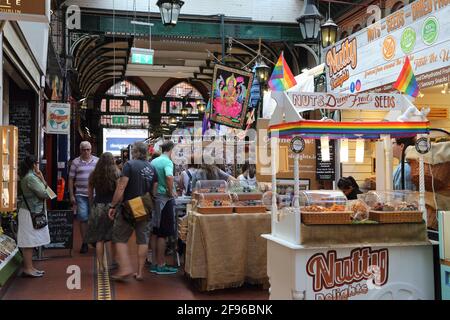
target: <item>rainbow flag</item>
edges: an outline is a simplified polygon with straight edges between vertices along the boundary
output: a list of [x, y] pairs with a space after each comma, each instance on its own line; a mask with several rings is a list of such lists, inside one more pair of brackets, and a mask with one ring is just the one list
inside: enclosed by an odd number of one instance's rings
[[417, 97], [419, 93], [419, 87], [413, 72], [408, 56], [406, 56], [405, 62], [400, 74], [398, 78], [393, 87], [403, 93], [405, 93], [413, 97]]
[[340, 139], [344, 138], [353, 139], [379, 139], [381, 134], [389, 134], [394, 138], [412, 137], [418, 134], [425, 134], [429, 133], [429, 122], [365, 122], [334, 122], [311, 120], [305, 120], [307, 121], [290, 122], [269, 126], [269, 132], [270, 136], [277, 136], [281, 138], [288, 138], [296, 135], [300, 135], [306, 139], [319, 139], [323, 135], [327, 135], [331, 139]]
[[289, 67], [284, 58], [283, 52], [279, 58], [275, 66], [271, 76], [268, 82], [268, 84], [272, 91], [284, 91], [289, 89], [297, 84], [297, 83]]

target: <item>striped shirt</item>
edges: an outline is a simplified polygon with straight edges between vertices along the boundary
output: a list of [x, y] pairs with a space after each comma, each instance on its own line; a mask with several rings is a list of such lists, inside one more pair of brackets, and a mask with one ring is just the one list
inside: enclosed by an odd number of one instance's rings
[[75, 195], [88, 196], [88, 185], [89, 177], [93, 170], [94, 170], [99, 158], [95, 157], [96, 156], [91, 156], [91, 158], [88, 162], [84, 161], [79, 157], [73, 160], [70, 170], [69, 177], [74, 179]]

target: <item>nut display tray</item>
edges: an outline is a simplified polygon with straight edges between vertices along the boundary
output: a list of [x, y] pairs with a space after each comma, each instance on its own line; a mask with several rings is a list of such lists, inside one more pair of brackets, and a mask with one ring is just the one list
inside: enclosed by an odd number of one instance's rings
[[418, 223], [422, 222], [422, 211], [382, 211], [370, 210], [369, 213], [370, 220], [376, 221], [380, 223]]
[[231, 206], [222, 206], [210, 207], [198, 206], [197, 208], [197, 212], [203, 214], [232, 214], [233, 212], [233, 207]]
[[310, 225], [318, 225], [322, 224], [326, 225], [345, 224], [351, 224], [352, 222], [351, 218], [352, 212], [350, 211], [343, 211], [321, 212], [301, 212], [301, 220], [303, 224]]

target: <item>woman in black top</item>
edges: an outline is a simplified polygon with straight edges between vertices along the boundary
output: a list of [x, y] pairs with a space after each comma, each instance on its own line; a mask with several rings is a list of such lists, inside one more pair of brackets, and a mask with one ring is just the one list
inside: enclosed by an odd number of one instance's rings
[[89, 198], [91, 206], [91, 214], [89, 218], [88, 225], [87, 242], [92, 244], [96, 242], [96, 251], [100, 272], [104, 272], [103, 256], [104, 258], [104, 243], [111, 240], [112, 234], [113, 221], [108, 218], [108, 214], [109, 206], [112, 200], [120, 174], [116, 165], [113, 155], [108, 152], [102, 154], [94, 170], [89, 177]]
[[340, 190], [345, 194], [348, 200], [356, 200], [358, 194], [362, 194], [363, 193], [359, 188], [359, 186], [355, 180], [352, 176], [348, 176], [350, 177], [343, 177], [339, 180], [337, 185]]

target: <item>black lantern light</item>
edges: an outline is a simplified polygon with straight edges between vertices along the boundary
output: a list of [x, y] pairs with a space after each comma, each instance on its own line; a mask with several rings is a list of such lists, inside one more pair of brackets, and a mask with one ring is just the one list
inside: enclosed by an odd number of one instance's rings
[[255, 70], [256, 76], [258, 80], [262, 87], [263, 86], [266, 84], [269, 78], [270, 69], [261, 59], [256, 63]]
[[198, 100], [197, 103], [197, 109], [199, 113], [204, 113], [206, 109], [206, 105], [205, 104], [202, 100]]
[[299, 24], [301, 33], [304, 41], [314, 41], [318, 39], [319, 32], [320, 28], [320, 24], [323, 17], [315, 5], [315, 0], [306, 0], [303, 9], [302, 13], [299, 18], [296, 19]]
[[160, 9], [161, 16], [163, 25], [166, 26], [175, 26], [177, 23], [181, 7], [184, 5], [184, 1], [176, 0], [158, 0], [157, 5]]
[[321, 27], [322, 47], [325, 48], [329, 46], [333, 45], [336, 43], [337, 33], [338, 27], [336, 23], [330, 18]]

